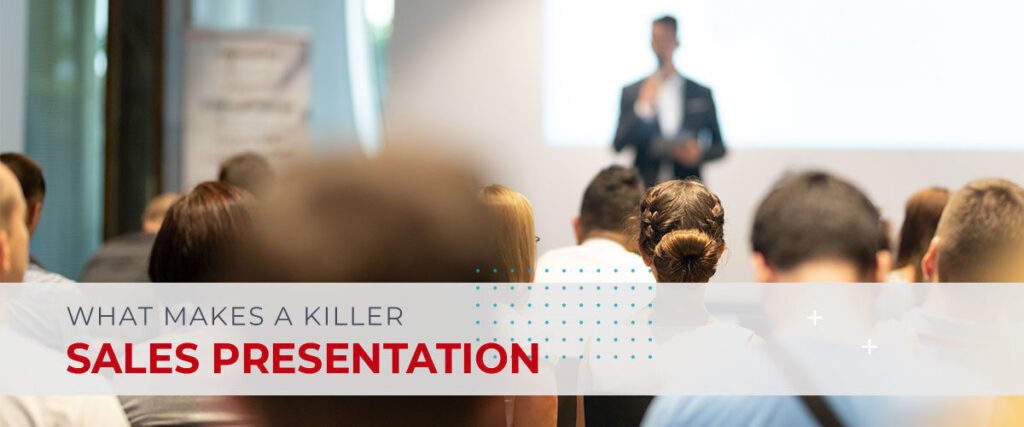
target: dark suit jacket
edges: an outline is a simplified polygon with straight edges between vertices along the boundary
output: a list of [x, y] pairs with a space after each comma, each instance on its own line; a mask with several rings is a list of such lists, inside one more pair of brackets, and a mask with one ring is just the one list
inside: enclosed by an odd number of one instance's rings
[[[649, 123], [644, 121], [635, 114], [634, 108], [643, 80], [625, 87], [622, 92], [619, 121], [614, 143], [615, 150], [620, 151], [629, 146], [635, 147], [636, 153], [635, 166], [648, 187], [655, 185], [661, 160], [650, 153], [652, 142], [661, 137], [660, 129], [657, 119]], [[677, 178], [700, 177], [701, 164], [723, 157], [726, 152], [718, 121], [711, 90], [689, 79], [684, 78], [684, 91], [683, 118], [681, 128], [696, 132], [709, 131], [711, 138], [711, 145], [705, 150], [702, 160], [694, 167], [686, 167], [671, 159], [674, 164], [674, 173]]]

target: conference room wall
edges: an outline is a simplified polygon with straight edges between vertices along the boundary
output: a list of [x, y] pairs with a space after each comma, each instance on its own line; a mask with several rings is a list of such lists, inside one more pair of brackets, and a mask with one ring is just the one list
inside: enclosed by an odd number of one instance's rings
[[28, 5], [26, 0], [0, 0], [0, 59], [0, 96], [0, 151], [24, 151], [25, 70], [26, 66], [25, 48], [26, 42]]
[[[557, 147], [548, 145], [541, 139], [542, 0], [397, 0], [391, 50], [390, 89], [384, 123], [392, 147], [442, 151], [476, 164], [486, 180], [511, 187], [525, 194], [533, 204], [541, 251], [575, 243], [569, 221], [578, 210], [583, 189], [590, 178], [603, 167], [614, 162], [629, 164], [630, 155], [614, 154], [610, 147]], [[706, 166], [706, 181], [722, 198], [726, 208], [727, 258], [713, 281], [749, 281], [753, 278], [749, 263], [749, 231], [755, 207], [773, 181], [789, 169], [816, 168], [831, 170], [858, 183], [880, 206], [883, 213], [897, 228], [902, 220], [903, 202], [913, 191], [932, 184], [956, 188], [971, 179], [998, 175], [1024, 183], [1024, 152], [967, 151], [776, 150], [732, 148], [725, 160]], [[430, 138], [423, 138], [424, 129], [433, 133]], [[729, 129], [723, 129], [728, 144]]]

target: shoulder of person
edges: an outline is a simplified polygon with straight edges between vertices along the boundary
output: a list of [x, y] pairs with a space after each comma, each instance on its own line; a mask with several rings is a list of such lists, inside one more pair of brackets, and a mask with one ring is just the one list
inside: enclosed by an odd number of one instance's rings
[[647, 77], [645, 77], [627, 85], [623, 87], [623, 93], [634, 93], [634, 92], [638, 93], [643, 84]]
[[705, 95], [710, 96], [712, 90], [707, 86], [697, 81], [690, 78], [691, 77], [684, 76], [687, 91], [689, 96]]
[[57, 273], [45, 269], [41, 266], [37, 264], [30, 264], [24, 275], [23, 282], [28, 283], [73, 283], [74, 281]]

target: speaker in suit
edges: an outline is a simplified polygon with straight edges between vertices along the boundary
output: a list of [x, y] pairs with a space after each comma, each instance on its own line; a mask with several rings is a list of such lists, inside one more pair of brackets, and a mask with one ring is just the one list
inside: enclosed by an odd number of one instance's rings
[[[682, 81], [680, 95], [682, 101], [677, 135], [665, 136], [662, 130], [660, 112], [656, 112], [653, 119], [641, 117], [637, 112], [636, 104], [645, 79], [625, 87], [622, 92], [619, 121], [614, 143], [615, 151], [621, 151], [627, 147], [634, 147], [636, 154], [634, 163], [648, 188], [660, 182], [659, 169], [669, 167], [671, 171], [671, 178], [701, 177], [701, 166], [706, 162], [721, 158], [727, 153], [723, 141], [711, 90], [693, 80], [679, 76]], [[684, 164], [672, 155], [672, 147], [680, 143], [688, 143], [677, 139], [690, 137], [696, 138], [701, 146], [701, 153], [696, 163]]]

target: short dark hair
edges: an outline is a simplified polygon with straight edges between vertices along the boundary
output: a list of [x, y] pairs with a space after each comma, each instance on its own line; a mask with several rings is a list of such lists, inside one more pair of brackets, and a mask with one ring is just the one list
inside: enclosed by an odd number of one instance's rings
[[940, 239], [937, 255], [939, 279], [943, 282], [1020, 282], [1022, 268], [1019, 263], [1024, 247], [1024, 189], [1012, 182], [1002, 179], [984, 179], [971, 182], [951, 196], [942, 214], [935, 232]]
[[880, 236], [882, 228], [879, 211], [863, 192], [854, 185], [826, 172], [811, 171], [787, 175], [779, 181], [762, 201], [756, 211], [751, 237], [753, 251], [760, 253], [769, 265], [780, 270], [790, 270], [807, 262], [823, 259], [836, 259], [851, 262], [857, 269], [859, 274], [866, 275], [877, 269], [877, 254], [882, 248]]
[[263, 156], [254, 152], [244, 152], [235, 155], [222, 162], [219, 169], [218, 180], [238, 187], [256, 195], [260, 195], [265, 187], [273, 177], [273, 171], [267, 159]]
[[608, 167], [602, 170], [591, 180], [584, 193], [580, 210], [580, 220], [584, 234], [593, 231], [600, 230], [626, 234], [631, 228], [631, 218], [637, 215], [640, 203], [644, 199], [645, 191], [644, 183], [635, 168], [626, 168], [618, 165]]
[[480, 274], [503, 268], [500, 251], [494, 245], [499, 224], [478, 196], [479, 183], [469, 170], [443, 159], [390, 153], [372, 159], [346, 158], [309, 164], [285, 175], [270, 187], [257, 216], [256, 225], [234, 270], [234, 281], [323, 282], [464, 282], [499, 280], [498, 274]]
[[0, 154], [0, 161], [6, 165], [19, 180], [24, 197], [27, 203], [35, 203], [43, 200], [46, 192], [46, 185], [41, 166], [34, 160], [28, 156], [21, 153], [11, 152]]
[[658, 18], [653, 21], [651, 25], [663, 25], [671, 28], [672, 33], [678, 37], [678, 23], [677, 19], [673, 16], [669, 15], [665, 15]]
[[254, 201], [251, 195], [243, 190], [226, 183], [209, 181], [200, 184], [194, 189], [171, 206], [154, 241], [150, 257], [148, 272], [151, 282], [209, 282], [222, 280], [225, 266], [232, 258], [241, 238], [250, 231]]

